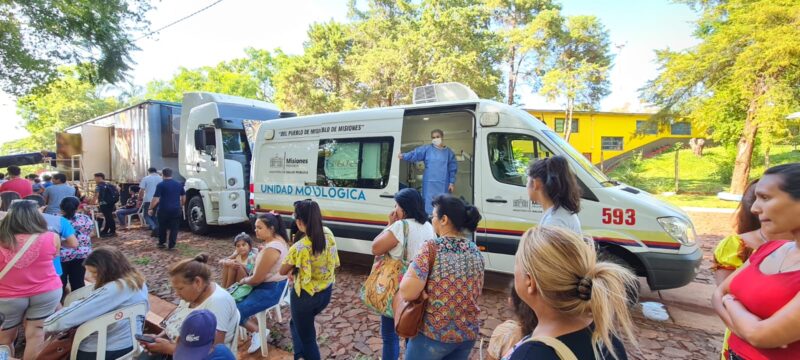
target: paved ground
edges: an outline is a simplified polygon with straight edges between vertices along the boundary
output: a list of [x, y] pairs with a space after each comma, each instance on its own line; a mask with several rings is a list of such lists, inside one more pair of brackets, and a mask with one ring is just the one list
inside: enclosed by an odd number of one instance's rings
[[[691, 215], [697, 229], [705, 257], [702, 271], [694, 282], [684, 288], [658, 292], [643, 291], [643, 301], [653, 300], [665, 303], [671, 316], [668, 322], [656, 322], [645, 319], [639, 310], [634, 311], [640, 348], [628, 345], [629, 359], [713, 359], [719, 350], [723, 329], [721, 323], [710, 308], [710, 295], [713, 290], [713, 279], [708, 269], [711, 250], [716, 241], [729, 232], [730, 213], [692, 213]], [[369, 272], [362, 257], [343, 256], [344, 266], [339, 270], [331, 304], [318, 318], [318, 337], [324, 359], [379, 359], [381, 346], [378, 317], [367, 310], [358, 299], [357, 292]], [[165, 276], [169, 264], [201, 252], [210, 253], [213, 263], [232, 252], [231, 238], [241, 228], [223, 228], [208, 236], [196, 236], [189, 233], [180, 233], [177, 252], [157, 250], [145, 231], [135, 229], [123, 232], [116, 238], [95, 240], [95, 246], [106, 244], [120, 247], [147, 276], [151, 293], [168, 301], [177, 302]], [[506, 293], [493, 289], [504, 289], [510, 278], [495, 275], [481, 299], [482, 335], [487, 338], [495, 326], [512, 316], [506, 305]], [[273, 335], [270, 346], [270, 359], [290, 358], [285, 351], [291, 352], [288, 324], [275, 321], [270, 326]], [[246, 359], [261, 359], [260, 355], [250, 355]], [[473, 358], [478, 360], [477, 351], [473, 351]], [[284, 315], [288, 315], [288, 309], [284, 309]]]

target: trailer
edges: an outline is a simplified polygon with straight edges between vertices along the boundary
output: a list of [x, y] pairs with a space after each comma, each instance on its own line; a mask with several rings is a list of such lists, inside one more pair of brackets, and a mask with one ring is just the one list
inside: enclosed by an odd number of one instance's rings
[[187, 195], [186, 214], [189, 227], [194, 233], [206, 233], [210, 226], [248, 222], [250, 188], [249, 184], [252, 154], [252, 137], [262, 121], [295, 115], [282, 112], [272, 104], [261, 101], [214, 93], [197, 92], [184, 94], [183, 103], [148, 100], [66, 128], [64, 133], [57, 134], [57, 167], [74, 180], [80, 180], [85, 183], [96, 173], [100, 172], [123, 189], [139, 183], [151, 166], [160, 170], [166, 167], [173, 168], [174, 179], [184, 184]]

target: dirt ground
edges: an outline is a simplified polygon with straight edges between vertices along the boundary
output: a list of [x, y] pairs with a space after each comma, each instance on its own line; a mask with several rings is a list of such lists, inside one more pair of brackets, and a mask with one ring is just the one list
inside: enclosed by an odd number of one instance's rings
[[[710, 307], [709, 292], [713, 290], [713, 279], [709, 270], [711, 250], [716, 242], [729, 232], [730, 213], [690, 213], [696, 227], [700, 244], [705, 254], [701, 272], [693, 283], [681, 289], [658, 292], [643, 291], [642, 301], [659, 301], [667, 305], [671, 319], [663, 323], [645, 319], [638, 305], [634, 310], [638, 347], [626, 343], [630, 359], [711, 359], [717, 356], [722, 338], [722, 326]], [[344, 265], [339, 269], [331, 303], [317, 319], [319, 344], [324, 359], [376, 359], [380, 358], [381, 344], [378, 316], [370, 312], [358, 299], [358, 290], [368, 274], [369, 260], [361, 256], [353, 256], [345, 254], [342, 258]], [[213, 263], [233, 252], [231, 240], [241, 227], [220, 228], [208, 236], [199, 236], [186, 232], [180, 234], [176, 251], [158, 250], [146, 231], [139, 229], [121, 231], [116, 238], [94, 239], [94, 245], [112, 245], [121, 248], [136, 266], [145, 273], [151, 294], [174, 303], [177, 301], [165, 275], [170, 264], [202, 252], [208, 253]], [[481, 318], [483, 322], [481, 334], [488, 344], [488, 339], [494, 327], [513, 316], [506, 306], [506, 294], [502, 291], [512, 278], [505, 276], [495, 276], [481, 298]], [[284, 359], [292, 351], [287, 319], [280, 323], [273, 321], [270, 325], [272, 336], [270, 344], [270, 359]], [[478, 359], [479, 341], [471, 358]], [[247, 355], [247, 359], [261, 359], [260, 355]], [[284, 319], [288, 318], [288, 309], [283, 309]], [[215, 266], [215, 278], [219, 276], [219, 268]]]

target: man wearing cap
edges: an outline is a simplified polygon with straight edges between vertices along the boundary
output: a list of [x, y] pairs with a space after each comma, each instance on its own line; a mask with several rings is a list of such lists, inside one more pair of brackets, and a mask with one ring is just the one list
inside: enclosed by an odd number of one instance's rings
[[235, 360], [235, 356], [225, 344], [214, 344], [216, 329], [216, 319], [213, 313], [208, 310], [203, 309], [193, 311], [187, 316], [183, 322], [173, 357], [174, 360]]

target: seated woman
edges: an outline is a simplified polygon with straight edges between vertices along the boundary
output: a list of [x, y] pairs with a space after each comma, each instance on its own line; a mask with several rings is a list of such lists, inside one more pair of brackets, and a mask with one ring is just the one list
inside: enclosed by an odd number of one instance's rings
[[279, 274], [280, 266], [288, 253], [288, 243], [286, 237], [286, 229], [280, 218], [272, 214], [261, 214], [255, 222], [255, 233], [257, 239], [265, 244], [257, 256], [255, 267], [251, 275], [242, 279], [239, 283], [253, 286], [252, 292], [236, 305], [241, 315], [240, 324], [253, 334], [251, 338], [251, 343], [248, 349], [249, 354], [257, 351], [262, 345], [257, 325], [253, 322], [247, 322], [248, 318], [277, 304], [286, 285], [287, 276]]
[[222, 287], [211, 281], [211, 268], [207, 265], [208, 255], [201, 253], [193, 258], [181, 261], [172, 267], [169, 272], [171, 286], [181, 300], [177, 308], [163, 323], [164, 331], [157, 335], [150, 335], [155, 337], [155, 343], [140, 343], [148, 352], [142, 354], [138, 359], [166, 359], [174, 354], [181, 327], [185, 319], [192, 311], [204, 309], [211, 311], [217, 320], [214, 344], [223, 344], [230, 348], [235, 340], [236, 320], [238, 314], [235, 302], [231, 295]]
[[[80, 325], [95, 318], [118, 309], [141, 303], [148, 303], [148, 292], [144, 276], [132, 266], [125, 255], [115, 247], [103, 246], [96, 249], [86, 258], [84, 265], [90, 276], [95, 282], [95, 289], [86, 298], [79, 300], [60, 310], [46, 319], [44, 323], [45, 332], [54, 332], [63, 331]], [[108, 331], [105, 359], [115, 360], [133, 350], [130, 332], [130, 325], [126, 320], [109, 326]], [[80, 344], [77, 359], [95, 359], [97, 350], [97, 335], [93, 334]], [[140, 318], [137, 329], [143, 329], [144, 318]]]

